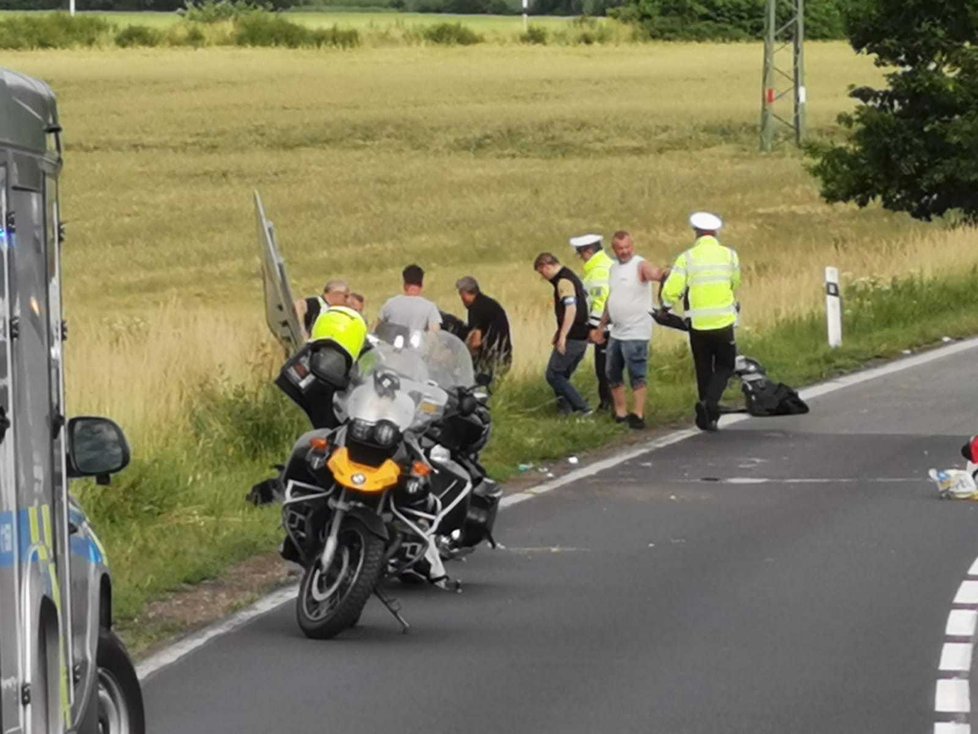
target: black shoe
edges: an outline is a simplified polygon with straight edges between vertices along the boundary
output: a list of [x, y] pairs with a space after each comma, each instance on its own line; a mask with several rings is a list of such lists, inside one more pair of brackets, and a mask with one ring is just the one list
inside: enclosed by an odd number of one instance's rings
[[601, 401], [598, 406], [596, 410], [598, 412], [613, 412], [613, 403], [605, 401]]
[[629, 416], [623, 416], [613, 415], [614, 422], [620, 424], [628, 422], [628, 420]]
[[626, 418], [629, 428], [636, 430], [643, 430], [647, 427], [644, 418], [632, 413], [629, 413]]
[[700, 430], [707, 431], [711, 430], [710, 427], [711, 420], [709, 414], [708, 408], [704, 402], [700, 401], [695, 404], [695, 424]]

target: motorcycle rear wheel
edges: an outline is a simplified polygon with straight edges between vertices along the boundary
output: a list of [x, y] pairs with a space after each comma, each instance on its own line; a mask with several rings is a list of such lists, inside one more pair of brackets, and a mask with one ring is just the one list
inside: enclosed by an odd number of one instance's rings
[[303, 574], [296, 607], [298, 625], [306, 636], [313, 639], [329, 639], [355, 624], [380, 578], [384, 560], [384, 541], [369, 531], [360, 520], [348, 516], [339, 529], [338, 546], [330, 568], [322, 570], [318, 557], [312, 561]]

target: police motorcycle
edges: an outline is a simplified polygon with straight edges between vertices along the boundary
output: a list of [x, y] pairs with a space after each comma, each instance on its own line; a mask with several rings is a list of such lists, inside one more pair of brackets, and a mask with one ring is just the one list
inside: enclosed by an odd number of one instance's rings
[[[371, 594], [376, 595], [406, 631], [408, 627], [395, 600], [386, 595], [379, 583], [388, 577], [429, 582], [443, 589], [461, 589], [445, 572], [444, 561], [465, 554], [491, 535], [502, 490], [487, 478], [477, 458], [492, 429], [485, 394], [476, 383], [468, 350], [458, 338], [444, 332], [399, 334], [389, 342], [373, 337], [361, 353], [343, 329], [333, 329], [329, 338], [314, 339], [286, 364], [277, 383], [310, 417], [324, 425], [300, 437], [280, 478], [286, 539], [282, 554], [304, 567], [297, 603], [297, 622], [308, 638], [329, 639], [356, 623]], [[325, 416], [321, 400], [332, 391], [334, 421]]]

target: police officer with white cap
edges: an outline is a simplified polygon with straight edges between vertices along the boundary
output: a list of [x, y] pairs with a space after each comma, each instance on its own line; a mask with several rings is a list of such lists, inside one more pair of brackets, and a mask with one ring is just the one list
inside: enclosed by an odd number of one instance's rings
[[719, 401], [734, 370], [737, 351], [734, 332], [738, 311], [735, 293], [741, 282], [739, 259], [735, 250], [720, 244], [716, 236], [722, 225], [721, 218], [709, 212], [695, 212], [688, 220], [695, 233], [694, 245], [678, 257], [662, 290], [661, 297], [663, 308], [669, 310], [682, 300], [690, 327], [690, 345], [696, 372], [699, 400], [695, 407], [696, 425], [702, 430], [716, 431], [719, 414]]
[[598, 330], [610, 290], [610, 270], [614, 260], [602, 249], [603, 236], [596, 234], [587, 234], [571, 238], [569, 242], [583, 262], [582, 280], [588, 299], [588, 320], [590, 340], [594, 346], [594, 363], [599, 395], [599, 410], [611, 410], [612, 400], [606, 369], [607, 333]]

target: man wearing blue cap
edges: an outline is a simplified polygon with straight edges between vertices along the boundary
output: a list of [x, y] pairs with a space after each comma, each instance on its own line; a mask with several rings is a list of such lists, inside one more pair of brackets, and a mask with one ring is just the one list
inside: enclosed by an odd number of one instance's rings
[[716, 236], [722, 225], [722, 220], [716, 215], [706, 212], [696, 212], [688, 219], [696, 235], [693, 246], [678, 257], [662, 290], [661, 297], [664, 310], [669, 310], [682, 300], [690, 327], [690, 344], [696, 373], [699, 399], [695, 407], [695, 423], [701, 430], [716, 431], [719, 414], [719, 401], [734, 370], [737, 351], [734, 332], [738, 311], [735, 293], [741, 281], [739, 260], [736, 251], [720, 244]]

